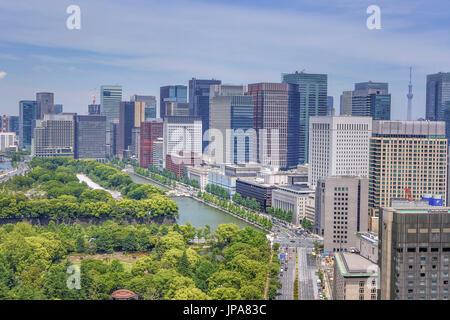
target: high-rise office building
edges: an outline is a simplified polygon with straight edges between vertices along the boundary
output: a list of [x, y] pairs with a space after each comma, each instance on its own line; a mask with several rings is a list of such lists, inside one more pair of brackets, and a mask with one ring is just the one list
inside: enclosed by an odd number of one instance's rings
[[54, 104], [54, 112], [52, 113], [57, 114], [59, 114], [63, 112], [63, 105], [61, 104]]
[[[141, 112], [142, 114], [139, 119], [138, 122], [142, 122], [147, 120], [150, 119], [155, 119], [157, 116], [157, 101], [155, 96], [133, 95], [130, 99], [131, 102], [135, 102], [137, 106], [140, 103]], [[134, 125], [138, 128], [139, 126]]]
[[[426, 119], [434, 121], [446, 121], [447, 127], [450, 123], [445, 117], [446, 102], [450, 102], [450, 72], [444, 73], [440, 72], [436, 74], [427, 75], [426, 94]], [[447, 135], [447, 139], [450, 139], [450, 135]]]
[[372, 131], [372, 117], [336, 116], [312, 116], [309, 122], [309, 133], [310, 139], [308, 168], [309, 186], [314, 187], [319, 179], [334, 175], [368, 176], [369, 170], [369, 159], [370, 139]]
[[445, 123], [440, 121], [373, 121], [369, 163], [369, 207], [371, 218], [368, 223], [373, 231], [379, 223], [377, 219], [380, 208], [389, 206], [392, 198], [404, 198], [407, 193], [406, 188], [410, 190], [413, 199], [419, 199], [426, 194], [441, 195], [446, 204], [447, 176], [447, 140], [445, 136]]
[[107, 133], [106, 140], [108, 144], [110, 140], [110, 134], [109, 136], [111, 126], [110, 124], [112, 120], [119, 120], [120, 116], [120, 104], [122, 100], [122, 87], [115, 85], [103, 85], [100, 90], [101, 100], [101, 110], [100, 114], [106, 116], [106, 129]]
[[[160, 88], [160, 111], [159, 118], [164, 118], [166, 114], [165, 115], [166, 102], [171, 102], [178, 103], [176, 102], [184, 103], [188, 103], [187, 96], [187, 86], [183, 85], [170, 85], [168, 86], [164, 86]], [[188, 115], [192, 115], [190, 112]]]
[[25, 149], [31, 152], [31, 146], [35, 123], [36, 119], [39, 119], [40, 115], [40, 110], [37, 101], [24, 100], [19, 102], [19, 149]]
[[152, 121], [146, 121], [141, 123], [140, 132], [140, 145], [139, 162], [141, 168], [148, 168], [148, 166], [154, 164], [154, 158], [153, 160], [154, 152], [154, 141], [159, 138], [163, 138], [163, 123], [161, 119], [156, 119]]
[[369, 81], [370, 82], [355, 83], [355, 89], [352, 94], [352, 116], [369, 116], [376, 120], [390, 120], [391, 106], [391, 96], [388, 92], [388, 83], [373, 82]]
[[121, 102], [120, 106], [119, 131], [119, 154], [122, 154], [126, 149], [127, 151], [132, 144], [132, 130], [135, 125], [135, 102]]
[[167, 160], [167, 155], [172, 156], [182, 153], [190, 158], [192, 153], [194, 157], [202, 157], [202, 121], [200, 117], [195, 117], [191, 116], [185, 117], [173, 117], [165, 117], [164, 120], [163, 130], [164, 146], [164, 159]]
[[88, 114], [91, 115], [100, 115], [101, 113], [101, 105], [99, 104], [92, 104], [88, 105]]
[[332, 96], [327, 96], [327, 115], [333, 115], [335, 114], [334, 105], [334, 97]]
[[[189, 101], [190, 113], [191, 115], [200, 117], [202, 120], [202, 137], [210, 127], [209, 125], [210, 107], [209, 101], [210, 97], [210, 85], [220, 85], [222, 80], [217, 80], [213, 79], [209, 80], [204, 80], [192, 78], [189, 82]], [[202, 150], [203, 152], [208, 144], [208, 141], [202, 141]]]
[[257, 83], [248, 85], [248, 95], [253, 97], [254, 111], [253, 113], [254, 121], [253, 127], [256, 131], [258, 140], [257, 147], [257, 158], [259, 163], [280, 167], [285, 167], [296, 166], [298, 163], [298, 133], [299, 105], [298, 86], [286, 83]]
[[44, 113], [43, 119], [36, 120], [36, 125], [34, 129], [34, 135], [32, 141], [32, 156], [41, 157], [56, 157], [61, 156], [74, 157], [75, 141], [75, 125], [74, 118], [75, 114], [71, 113], [55, 114], [50, 114]]
[[165, 102], [165, 116], [189, 116], [189, 103], [185, 102]]
[[11, 116], [3, 115], [1, 119], [1, 131], [4, 132], [15, 132], [18, 138], [19, 134], [19, 116]]
[[38, 118], [42, 119], [44, 114], [50, 114], [54, 113], [54, 94], [49, 92], [39, 92], [37, 93], [36, 94], [36, 101], [37, 101], [40, 112], [40, 117]]
[[299, 118], [299, 132], [298, 141], [299, 156], [298, 160], [300, 164], [308, 161], [309, 133], [309, 117], [314, 116], [327, 115], [327, 84], [328, 74], [313, 74], [301, 72], [296, 72], [291, 74], [282, 74], [282, 82], [298, 85], [300, 103]]
[[379, 234], [380, 241], [378, 260], [380, 271], [380, 299], [385, 300], [449, 300], [450, 231], [450, 207], [394, 207], [382, 208], [380, 213]]
[[256, 136], [256, 132], [253, 128], [254, 122], [253, 112], [254, 107], [253, 103], [252, 96], [245, 95], [245, 86], [239, 85], [212, 85], [210, 95], [210, 129], [218, 130], [222, 136], [217, 139], [221, 139], [222, 146], [222, 150], [216, 150], [215, 158], [220, 164], [225, 163], [257, 162], [256, 147], [257, 141]]
[[340, 97], [340, 115], [352, 115], [352, 101], [353, 91], [344, 91]]
[[95, 159], [103, 162], [106, 158], [106, 117], [99, 115], [75, 115], [75, 159]]
[[314, 231], [324, 238], [324, 250], [328, 251], [339, 252], [343, 251], [352, 247], [356, 247], [357, 241], [356, 232], [366, 232], [368, 229], [368, 177], [339, 176], [331, 176], [324, 179], [319, 180], [316, 187], [315, 206], [316, 212], [314, 226]]
[[113, 156], [118, 156], [122, 160], [123, 154], [124, 153], [120, 153], [120, 129], [119, 120], [115, 119], [111, 121], [110, 126], [109, 144], [107, 146], [107, 153], [108, 153]]

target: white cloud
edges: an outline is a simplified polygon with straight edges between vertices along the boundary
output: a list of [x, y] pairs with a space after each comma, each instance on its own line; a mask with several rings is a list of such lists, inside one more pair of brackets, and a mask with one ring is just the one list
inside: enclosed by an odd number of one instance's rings
[[0, 79], [2, 79], [6, 77], [7, 73], [4, 71], [0, 71]]

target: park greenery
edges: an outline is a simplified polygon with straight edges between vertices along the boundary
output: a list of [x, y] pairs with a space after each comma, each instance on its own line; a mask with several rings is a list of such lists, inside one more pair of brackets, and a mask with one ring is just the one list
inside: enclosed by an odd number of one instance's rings
[[[24, 176], [16, 176], [1, 185], [3, 191], [0, 195], [0, 218], [45, 218], [53, 220], [72, 220], [78, 218], [112, 218], [116, 219], [133, 218], [148, 220], [158, 217], [176, 217], [178, 213], [178, 207], [176, 203], [165, 196], [164, 191], [152, 185], [141, 185], [134, 183], [128, 175], [113, 167], [91, 160], [76, 160], [68, 158], [34, 158], [30, 163], [31, 170]], [[115, 199], [105, 190], [91, 190], [86, 183], [79, 183], [76, 173], [82, 173], [88, 176], [94, 181], [106, 188], [121, 191], [122, 199]]]
[[[30, 300], [34, 299], [93, 300], [101, 300], [110, 299], [111, 293], [118, 289], [129, 289], [136, 293], [143, 299], [167, 299], [198, 300], [215, 299], [219, 300], [262, 299], [268, 273], [271, 277], [268, 293], [269, 298], [273, 298], [281, 284], [276, 278], [279, 270], [279, 261], [274, 257], [270, 263], [270, 243], [265, 239], [265, 234], [249, 227], [242, 229], [233, 224], [220, 225], [212, 235], [209, 228], [195, 228], [189, 224], [183, 225], [146, 224], [136, 225], [122, 225], [113, 221], [108, 221], [100, 225], [83, 226], [77, 223], [70, 225], [50, 223], [46, 226], [33, 226], [27, 223], [7, 224], [0, 228], [0, 299], [11, 299]], [[69, 268], [74, 265], [79, 272], [80, 286], [68, 286], [73, 275]], [[204, 244], [195, 244], [194, 237], [205, 238]]]

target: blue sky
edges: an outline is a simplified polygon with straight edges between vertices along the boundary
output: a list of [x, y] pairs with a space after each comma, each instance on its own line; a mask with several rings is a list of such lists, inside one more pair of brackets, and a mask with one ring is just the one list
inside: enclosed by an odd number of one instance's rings
[[[392, 119], [404, 119], [406, 112], [409, 66], [413, 65], [413, 116], [417, 118], [425, 114], [425, 83], [427, 74], [450, 71], [450, 11], [449, 0], [372, 0], [368, 1], [286, 0], [230, 0], [152, 1], [74, 0], [66, 1], [28, 0], [0, 1], [0, 114], [18, 114], [18, 100], [33, 99], [38, 91], [55, 91], [55, 103], [63, 103], [65, 111], [86, 113], [92, 92], [97, 92], [102, 84], [119, 84], [123, 86], [125, 101], [133, 94], [159, 95], [159, 87], [168, 84], [186, 84], [192, 77], [221, 79], [223, 83], [242, 84], [257, 82], [279, 82], [281, 73], [304, 69], [312, 73], [327, 73], [329, 77], [328, 91], [335, 99], [335, 108], [339, 109], [339, 96], [343, 90], [351, 90], [355, 82], [372, 81], [389, 82], [392, 99]], [[81, 7], [81, 30], [67, 30], [66, 25], [66, 9], [71, 3]], [[381, 8], [381, 30], [368, 30], [366, 26], [366, 7], [374, 4]]]

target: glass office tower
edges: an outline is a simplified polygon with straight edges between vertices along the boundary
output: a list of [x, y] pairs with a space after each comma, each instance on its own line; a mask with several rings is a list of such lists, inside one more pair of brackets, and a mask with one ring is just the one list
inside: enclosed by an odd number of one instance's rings
[[[189, 82], [189, 105], [190, 113], [195, 116], [201, 117], [202, 121], [202, 136], [209, 128], [209, 114], [210, 106], [209, 102], [210, 98], [210, 85], [220, 85], [222, 80], [217, 80], [213, 79], [209, 80], [203, 80], [192, 78]], [[203, 141], [202, 148], [202, 152], [208, 144], [208, 141]]]
[[296, 71], [295, 73], [287, 74], [282, 74], [282, 83], [298, 84], [299, 94], [299, 102], [300, 106], [299, 113], [299, 140], [298, 142], [299, 156], [298, 163], [304, 163], [308, 161], [309, 121], [309, 116], [327, 115], [327, 74], [312, 74]]
[[187, 97], [187, 86], [181, 85], [171, 85], [167, 86], [164, 86], [160, 88], [160, 113], [159, 118], [164, 118], [166, 114], [165, 115], [166, 106], [166, 102], [170, 103], [171, 102], [175, 102], [186, 103], [188, 102]]
[[34, 128], [36, 119], [39, 119], [40, 115], [39, 107], [37, 101], [24, 100], [19, 102], [19, 145], [20, 149], [25, 149], [31, 152], [31, 146]]

